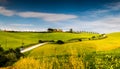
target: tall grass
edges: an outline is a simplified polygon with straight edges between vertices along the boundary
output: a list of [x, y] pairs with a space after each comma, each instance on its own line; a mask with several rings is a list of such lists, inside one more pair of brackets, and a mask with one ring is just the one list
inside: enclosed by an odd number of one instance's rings
[[94, 52], [87, 54], [83, 54], [80, 56], [76, 55], [75, 51], [72, 51], [71, 55], [61, 55], [63, 56], [58, 55], [46, 57], [44, 56], [40, 58], [32, 57], [33, 58], [27, 57], [28, 58], [23, 58], [14, 65], [13, 64], [12, 69], [119, 69], [120, 67], [120, 56], [115, 55], [111, 54], [102, 54], [95, 52]]

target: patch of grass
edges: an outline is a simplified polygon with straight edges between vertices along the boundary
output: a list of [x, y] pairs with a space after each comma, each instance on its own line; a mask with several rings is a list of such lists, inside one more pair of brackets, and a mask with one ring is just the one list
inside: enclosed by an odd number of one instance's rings
[[37, 57], [44, 56], [51, 56], [56, 54], [57, 55], [67, 55], [65, 54], [70, 55], [72, 51], [76, 50], [78, 54], [79, 52], [79, 54], [82, 53], [82, 54], [85, 53], [95, 51], [95, 48], [93, 47], [94, 45], [90, 43], [86, 44], [85, 42], [78, 42], [74, 43], [68, 43], [60, 45], [58, 44], [48, 44], [41, 47], [35, 49], [30, 52], [29, 56], [33, 56]]

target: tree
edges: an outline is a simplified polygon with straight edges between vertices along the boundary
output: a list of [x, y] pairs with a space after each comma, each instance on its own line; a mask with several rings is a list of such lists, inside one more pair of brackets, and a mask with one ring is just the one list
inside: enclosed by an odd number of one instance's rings
[[53, 32], [54, 30], [55, 29], [49, 28], [48, 27], [48, 32]]
[[95, 36], [92, 36], [92, 39], [95, 39]]
[[59, 44], [63, 44], [65, 43], [61, 40], [59, 40], [55, 43]]
[[37, 42], [42, 43], [45, 41], [40, 40]]
[[82, 41], [82, 39], [79, 39], [79, 41]]
[[73, 29], [72, 28], [68, 31], [71, 33], [73, 33]]

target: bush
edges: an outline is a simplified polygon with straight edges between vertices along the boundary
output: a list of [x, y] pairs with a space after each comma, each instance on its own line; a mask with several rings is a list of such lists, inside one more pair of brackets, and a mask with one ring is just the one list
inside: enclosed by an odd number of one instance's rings
[[55, 43], [60, 44], [64, 44], [64, 41], [60, 40], [59, 40]]
[[88, 40], [91, 40], [91, 38], [88, 38]]
[[97, 37], [93, 36], [92, 35], [92, 39], [95, 39]]
[[40, 40], [37, 42], [42, 43], [45, 41]]
[[79, 39], [79, 41], [82, 41], [82, 39]]
[[4, 50], [0, 45], [0, 52], [3, 52]]
[[21, 53], [20, 52], [20, 51], [17, 47], [15, 50], [11, 48], [12, 49], [6, 50], [5, 50], [1, 47], [0, 46], [1, 51], [0, 52], [0, 67], [9, 66], [13, 64], [15, 63], [13, 62], [17, 62], [15, 61], [19, 60], [20, 57], [24, 55]]

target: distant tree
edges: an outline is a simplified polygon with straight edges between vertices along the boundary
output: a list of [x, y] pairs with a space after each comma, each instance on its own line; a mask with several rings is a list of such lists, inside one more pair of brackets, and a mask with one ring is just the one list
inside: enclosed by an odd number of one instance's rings
[[72, 28], [68, 31], [71, 33], [73, 33], [73, 29]]
[[92, 36], [92, 39], [96, 38], [94, 37], [96, 36]]
[[79, 39], [79, 41], [82, 41], [82, 39]]
[[88, 40], [91, 40], [89, 37]]
[[55, 29], [49, 28], [48, 27], [48, 32], [53, 32], [54, 30]]
[[63, 44], [65, 43], [61, 40], [59, 40], [55, 43], [59, 44]]
[[38, 43], [43, 43], [45, 41], [39, 40]]

